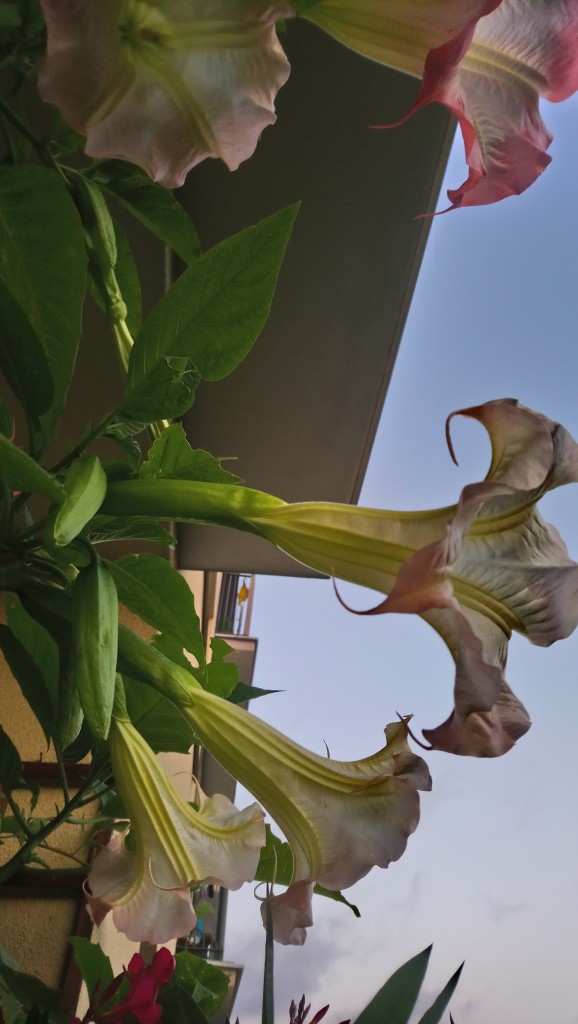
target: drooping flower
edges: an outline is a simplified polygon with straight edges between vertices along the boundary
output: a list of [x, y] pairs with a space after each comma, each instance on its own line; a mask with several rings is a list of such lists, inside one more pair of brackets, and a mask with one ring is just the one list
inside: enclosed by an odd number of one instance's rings
[[391, 67], [422, 77], [422, 88], [407, 117], [431, 101], [441, 102], [457, 115], [462, 130], [469, 173], [467, 180], [458, 188], [447, 192], [453, 208], [490, 203], [526, 190], [551, 161], [546, 152], [552, 139], [539, 114], [539, 98], [561, 102], [578, 89], [578, 0], [503, 0], [499, 3], [456, 3], [451, 0], [431, 0], [425, 3], [392, 0], [305, 0], [303, 15], [352, 48]]
[[220, 157], [232, 171], [252, 154], [264, 127], [275, 122], [274, 103], [276, 94], [289, 75], [289, 66], [275, 33], [275, 22], [293, 12], [284, 0], [185, 0], [40, 0], [48, 30], [47, 55], [40, 71], [39, 88], [44, 99], [58, 106], [67, 123], [87, 136], [86, 151], [92, 157], [114, 157], [128, 160], [142, 167], [153, 179], [170, 188], [182, 185], [189, 169], [207, 157]]
[[110, 485], [102, 510], [111, 515], [140, 515], [231, 526], [261, 535], [301, 562], [335, 577], [357, 583], [390, 596], [371, 612], [419, 613], [442, 635], [456, 663], [454, 710], [445, 723], [424, 733], [435, 749], [479, 756], [497, 756], [507, 751], [530, 726], [529, 715], [503, 679], [508, 642], [513, 629], [541, 647], [570, 635], [578, 621], [578, 571], [556, 529], [541, 518], [535, 504], [549, 489], [578, 480], [578, 446], [563, 427], [509, 399], [458, 411], [483, 423], [492, 443], [492, 461], [486, 480], [465, 486], [456, 506], [420, 512], [393, 512], [327, 503], [288, 504], [263, 493], [230, 485], [202, 485], [187, 481], [128, 481]]
[[314, 881], [329, 889], [347, 889], [376, 866], [384, 868], [401, 857], [419, 821], [419, 790], [429, 790], [432, 782], [425, 762], [408, 749], [406, 721], [386, 726], [386, 746], [375, 754], [359, 761], [341, 762], [310, 752], [247, 711], [194, 685], [187, 673], [173, 665], [176, 684], [174, 689], [169, 678], [166, 689], [157, 672], [154, 683], [176, 702], [209, 752], [265, 806], [286, 837], [293, 853], [293, 874], [290, 886], [282, 895], [268, 897], [272, 912], [274, 938], [280, 943], [300, 945], [305, 941], [307, 928], [313, 923], [311, 903]]
[[108, 912], [112, 911], [115, 926], [132, 940], [158, 943], [182, 936], [193, 929], [196, 921], [189, 890], [198, 883], [216, 883], [235, 890], [254, 877], [261, 847], [265, 844], [264, 814], [256, 803], [240, 811], [223, 795], [205, 796], [197, 783], [194, 808], [188, 805], [175, 790], [150, 748], [127, 718], [115, 712], [109, 738], [114, 775], [130, 818], [130, 833], [116, 833], [96, 857], [88, 879], [90, 890], [89, 901], [95, 922], [99, 924]]

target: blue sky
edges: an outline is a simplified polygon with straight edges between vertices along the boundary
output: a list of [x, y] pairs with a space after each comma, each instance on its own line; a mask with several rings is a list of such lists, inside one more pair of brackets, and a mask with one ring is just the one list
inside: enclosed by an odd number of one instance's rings
[[[575, 964], [578, 945], [578, 835], [575, 786], [578, 636], [546, 649], [535, 648], [517, 636], [510, 645], [507, 678], [532, 715], [533, 728], [506, 757], [491, 761], [457, 758], [441, 753], [426, 754], [434, 782], [433, 792], [422, 796], [422, 820], [402, 859], [385, 871], [377, 869], [345, 894], [361, 908], [361, 919], [321, 898], [314, 902], [315, 923], [302, 950], [276, 947], [277, 1020], [284, 1021], [289, 1001], [305, 992], [314, 1009], [330, 1001], [330, 1023], [356, 1015], [385, 978], [406, 959], [434, 942], [426, 988], [432, 998], [463, 959], [467, 962], [451, 1011], [458, 1024], [578, 1024], [578, 977]], [[543, 115], [554, 136], [551, 165], [527, 194], [489, 207], [461, 211], [435, 218], [360, 502], [395, 510], [453, 504], [463, 483], [484, 478], [490, 449], [481, 426], [456, 421], [454, 439], [460, 467], [452, 464], [443, 439], [445, 418], [453, 409], [511, 396], [561, 422], [578, 438], [578, 282], [576, 178], [578, 135], [575, 130], [577, 98], [558, 106], [544, 104]], [[329, 582], [258, 578], [252, 632], [260, 638], [255, 684], [286, 691], [256, 704], [254, 710], [307, 747], [346, 760], [368, 755], [383, 745], [382, 727], [399, 712], [414, 714], [416, 729], [439, 724], [450, 711], [454, 667], [439, 637], [420, 619], [400, 616], [357, 618], [339, 606]], [[225, 957], [245, 964], [245, 976], [235, 1010], [244, 1024], [259, 1020], [263, 932], [250, 886], [231, 896]], [[578, 490], [572, 485], [547, 496], [540, 510], [560, 530], [573, 556], [578, 559]], [[461, 140], [456, 138], [443, 189], [460, 184], [464, 176]], [[369, 606], [368, 594], [343, 588], [358, 606]]]

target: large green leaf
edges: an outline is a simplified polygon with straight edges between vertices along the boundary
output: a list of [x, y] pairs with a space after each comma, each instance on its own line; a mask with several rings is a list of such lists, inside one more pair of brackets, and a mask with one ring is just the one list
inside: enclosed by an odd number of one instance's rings
[[35, 661], [27, 650], [16, 637], [8, 626], [0, 625], [0, 647], [12, 674], [18, 683], [22, 693], [40, 724], [42, 728], [48, 745], [51, 736], [54, 717], [54, 709], [51, 696], [41, 671]]
[[215, 458], [202, 449], [193, 449], [187, 439], [185, 432], [180, 424], [172, 424], [160, 434], [149, 451], [147, 460], [142, 464], [139, 475], [146, 479], [187, 479], [215, 483], [239, 483], [240, 478], [222, 468], [221, 459]]
[[0, 478], [10, 487], [14, 490], [40, 494], [54, 502], [60, 503], [64, 500], [65, 494], [63, 487], [57, 480], [21, 449], [0, 433]]
[[12, 390], [28, 414], [35, 419], [50, 408], [54, 395], [54, 388], [51, 369], [46, 354], [37, 334], [21, 306], [4, 283], [0, 279], [0, 366]]
[[37, 978], [32, 975], [14, 970], [0, 959], [0, 974], [6, 986], [25, 1009], [31, 1009], [35, 1004], [39, 1007], [56, 1011], [60, 1008], [63, 998], [62, 993], [55, 991], [47, 986]]
[[193, 730], [177, 708], [166, 698], [150, 687], [123, 675], [127, 707], [131, 721], [155, 752], [188, 753], [193, 743], [198, 742]]
[[293, 205], [226, 240], [199, 258], [171, 287], [144, 324], [131, 352], [127, 383], [127, 399], [142, 381], [155, 375], [169, 357], [185, 358], [192, 361], [203, 379], [218, 380], [230, 373], [249, 351], [267, 319], [278, 274], [297, 210]]
[[16, 747], [8, 735], [0, 724], [0, 787], [7, 791], [17, 787], [22, 777], [22, 764]]
[[[228, 992], [228, 978], [223, 970], [186, 951], [176, 954], [176, 966], [170, 987], [161, 989], [158, 1000], [164, 1007], [163, 1020], [169, 1020], [174, 1024], [181, 1019], [179, 1011], [186, 1001], [179, 998], [183, 995], [195, 1003], [207, 1018], [212, 1017], [220, 1007]], [[177, 992], [179, 996], [176, 1005], [173, 1000]]]
[[130, 164], [116, 160], [109, 160], [99, 163], [89, 172], [93, 180], [112, 194], [136, 217], [163, 242], [172, 248], [186, 263], [190, 263], [200, 255], [200, 244], [194, 227], [186, 212], [170, 191], [154, 182], [142, 171]]
[[7, 621], [11, 631], [33, 660], [41, 673], [46, 688], [49, 694], [54, 710], [58, 707], [59, 691], [59, 650], [56, 642], [47, 630], [26, 612], [19, 600], [8, 593], [5, 598]]
[[200, 622], [195, 609], [194, 597], [184, 578], [165, 559], [150, 553], [123, 556], [115, 562], [107, 563], [114, 578], [121, 603], [134, 612], [155, 629], [177, 639], [182, 646], [196, 657], [200, 665], [204, 665], [204, 646]]
[[0, 277], [25, 312], [41, 342], [51, 368], [54, 385], [54, 398], [51, 410], [43, 418], [43, 427], [47, 437], [53, 435], [57, 419], [63, 407], [73, 368], [81, 332], [81, 315], [86, 283], [86, 255], [82, 227], [75, 207], [61, 176], [55, 170], [32, 166], [2, 166], [0, 170]]
[[97, 988], [102, 993], [113, 980], [114, 975], [110, 960], [97, 943], [93, 943], [88, 939], [80, 937], [73, 937], [69, 939], [73, 951], [74, 959], [88, 990], [89, 997], [92, 998]]
[[407, 962], [394, 973], [377, 993], [357, 1018], [356, 1024], [407, 1024], [420, 991], [426, 971], [432, 947], [430, 946]]

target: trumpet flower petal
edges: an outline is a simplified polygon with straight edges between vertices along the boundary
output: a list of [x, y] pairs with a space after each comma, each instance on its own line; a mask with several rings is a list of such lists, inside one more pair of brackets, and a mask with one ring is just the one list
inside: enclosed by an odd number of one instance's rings
[[430, 0], [416, 3], [406, 0], [305, 0], [303, 11], [295, 0], [298, 12], [353, 49], [377, 61], [422, 78], [420, 93], [403, 121], [432, 100], [444, 104], [457, 116], [462, 131], [469, 176], [459, 188], [448, 191], [451, 208], [485, 204], [525, 191], [551, 162], [547, 153], [552, 137], [540, 117], [539, 98], [557, 102], [566, 99], [578, 89], [578, 0], [511, 0], [459, 3], [448, 0]]
[[196, 919], [192, 906], [189, 889], [199, 882], [213, 882], [234, 890], [254, 877], [261, 847], [265, 844], [264, 814], [256, 803], [240, 811], [223, 795], [207, 798], [197, 784], [196, 808], [190, 807], [178, 794], [163, 771], [151, 749], [128, 720], [115, 717], [111, 726], [110, 741], [113, 770], [131, 821], [129, 836], [117, 833], [97, 856], [88, 879], [91, 893], [89, 899], [96, 924], [112, 909], [114, 924], [132, 940], [159, 943], [184, 935], [194, 927]]
[[289, 75], [289, 66], [275, 33], [275, 22], [293, 12], [283, 0], [177, 0], [159, 3], [154, 0], [40, 0], [48, 30], [47, 56], [40, 72], [39, 87], [44, 99], [58, 106], [69, 125], [87, 135], [86, 153], [94, 157], [116, 157], [137, 163], [155, 180], [169, 187], [181, 186], [190, 168], [207, 157], [220, 157], [232, 171], [253, 153], [262, 130], [275, 121], [274, 98]]
[[243, 709], [195, 687], [187, 702], [178, 702], [184, 715], [190, 720], [205, 746], [266, 808], [284, 833], [293, 852], [293, 875], [290, 887], [282, 895], [269, 897], [273, 915], [273, 935], [278, 942], [301, 945], [305, 940], [305, 929], [312, 923], [311, 896], [314, 881], [329, 889], [348, 888], [376, 866], [384, 868], [401, 857], [419, 821], [419, 790], [430, 790], [431, 780], [425, 761], [411, 752], [407, 743], [407, 722], [399, 722], [386, 726], [386, 746], [376, 754], [355, 762], [341, 762], [310, 752]]

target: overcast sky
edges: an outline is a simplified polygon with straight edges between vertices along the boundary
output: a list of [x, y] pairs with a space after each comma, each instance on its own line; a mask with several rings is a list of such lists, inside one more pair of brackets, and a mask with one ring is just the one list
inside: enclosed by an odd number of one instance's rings
[[[433, 793], [422, 795], [422, 820], [402, 859], [385, 871], [377, 869], [346, 893], [363, 914], [357, 921], [348, 910], [317, 897], [314, 906], [315, 923], [303, 948], [276, 948], [277, 1021], [286, 1021], [288, 1002], [305, 992], [314, 1009], [330, 1001], [329, 1024], [357, 1014], [390, 972], [431, 942], [435, 943], [425, 988], [431, 999], [465, 957], [466, 966], [451, 1009], [457, 1024], [578, 1024], [578, 844], [575, 754], [578, 719], [578, 636], [543, 651], [516, 637], [511, 644], [507, 678], [532, 715], [533, 728], [507, 756], [491, 761], [457, 758], [439, 752], [426, 755], [433, 777]], [[513, 397], [561, 422], [578, 438], [578, 280], [576, 170], [578, 164], [577, 99], [558, 106], [544, 105], [544, 116], [554, 135], [551, 166], [525, 195], [490, 206], [435, 218], [360, 503], [394, 510], [453, 504], [463, 483], [484, 478], [490, 449], [481, 426], [457, 421], [454, 436], [460, 467], [455, 468], [445, 449], [444, 420], [451, 410], [496, 398]], [[382, 727], [399, 712], [413, 713], [416, 728], [438, 725], [450, 711], [454, 668], [441, 640], [420, 619], [398, 616], [357, 618], [339, 606], [329, 582], [258, 578], [252, 632], [260, 640], [254, 685], [287, 691], [256, 703], [254, 710], [309, 748], [346, 761], [371, 754], [383, 745]], [[260, 1020], [263, 933], [256, 903], [249, 885], [230, 898], [225, 958], [245, 964], [245, 976], [235, 1010], [244, 1024]], [[578, 559], [578, 490], [573, 486], [559, 490], [542, 503], [542, 512], [559, 528], [573, 556]], [[464, 180], [462, 148], [457, 138], [443, 190]], [[367, 594], [355, 593], [358, 606], [368, 605]]]

